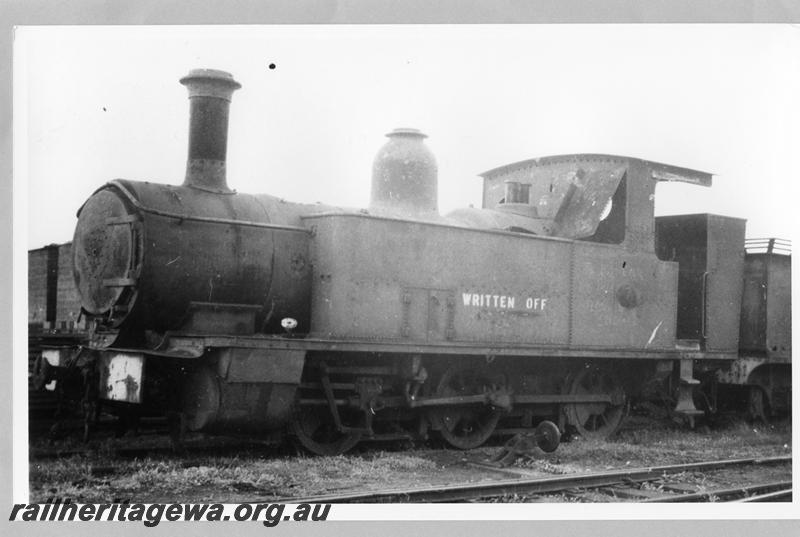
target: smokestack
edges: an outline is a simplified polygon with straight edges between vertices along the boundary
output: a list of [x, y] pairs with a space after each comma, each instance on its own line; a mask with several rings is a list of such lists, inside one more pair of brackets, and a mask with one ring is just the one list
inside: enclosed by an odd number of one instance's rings
[[232, 93], [242, 87], [229, 73], [211, 69], [194, 69], [186, 76], [180, 79], [180, 83], [187, 87], [190, 101], [190, 125], [187, 167], [184, 185], [216, 193], [231, 193], [226, 181], [226, 161], [229, 109]]

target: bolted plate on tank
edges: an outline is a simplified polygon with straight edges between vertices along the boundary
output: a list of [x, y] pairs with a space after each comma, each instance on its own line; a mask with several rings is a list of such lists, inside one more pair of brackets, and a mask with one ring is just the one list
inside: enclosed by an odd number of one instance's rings
[[110, 310], [118, 301], [126, 286], [132, 262], [134, 243], [130, 225], [119, 225], [131, 220], [130, 215], [122, 200], [113, 191], [101, 190], [89, 198], [80, 211], [73, 241], [73, 251], [75, 272], [74, 277], [83, 308], [93, 315], [102, 314]]

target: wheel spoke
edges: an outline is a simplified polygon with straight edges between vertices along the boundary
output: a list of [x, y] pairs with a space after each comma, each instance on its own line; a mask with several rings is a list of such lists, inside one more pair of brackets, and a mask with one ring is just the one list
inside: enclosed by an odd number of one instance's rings
[[[471, 405], [456, 405], [437, 408], [430, 411], [431, 421], [439, 424], [439, 431], [444, 440], [450, 445], [459, 449], [471, 449], [480, 445], [493, 433], [502, 412], [489, 405]], [[480, 370], [464, 369], [455, 365], [445, 371], [438, 384], [436, 395], [442, 397], [455, 395], [464, 396], [484, 394], [493, 390], [494, 383], [489, 375], [483, 374]]]
[[621, 388], [615, 381], [611, 375], [595, 366], [579, 369], [568, 384], [568, 393], [575, 395], [602, 395], [610, 397], [614, 401], [623, 401], [619, 403], [575, 403], [566, 405], [565, 410], [568, 423], [574, 427], [581, 436], [598, 439], [608, 437], [616, 431], [623, 420], [627, 406], [624, 394], [620, 397]]
[[361, 437], [361, 432], [351, 432], [343, 433], [338, 431], [328, 408], [299, 407], [295, 412], [292, 429], [296, 438], [303, 447], [309, 451], [318, 455], [327, 456], [339, 455], [353, 448], [359, 441]]

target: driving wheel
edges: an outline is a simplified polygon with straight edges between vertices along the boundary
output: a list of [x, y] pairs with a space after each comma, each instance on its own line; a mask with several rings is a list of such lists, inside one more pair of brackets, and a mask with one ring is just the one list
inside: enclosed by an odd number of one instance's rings
[[[312, 453], [323, 456], [333, 456], [342, 454], [350, 450], [361, 440], [362, 432], [341, 432], [337, 428], [330, 410], [327, 406], [300, 406], [295, 410], [292, 425], [292, 432], [302, 446]], [[356, 412], [340, 408], [339, 410], [343, 423], [357, 422]]]
[[[471, 449], [482, 445], [493, 433], [502, 413], [500, 409], [486, 403], [464, 403], [466, 404], [442, 406], [431, 410], [431, 420], [438, 425], [441, 436], [450, 445], [459, 449]], [[455, 397], [488, 394], [498, 390], [501, 386], [487, 372], [480, 369], [457, 366], [450, 366], [441, 377], [434, 394], [438, 397]]]
[[582, 437], [592, 439], [604, 439], [615, 433], [623, 421], [627, 408], [627, 400], [623, 389], [612, 374], [596, 366], [587, 366], [575, 372], [568, 384], [568, 394], [577, 396], [584, 395], [607, 396], [610, 402], [568, 403], [565, 407], [565, 412], [568, 424], [573, 426]]

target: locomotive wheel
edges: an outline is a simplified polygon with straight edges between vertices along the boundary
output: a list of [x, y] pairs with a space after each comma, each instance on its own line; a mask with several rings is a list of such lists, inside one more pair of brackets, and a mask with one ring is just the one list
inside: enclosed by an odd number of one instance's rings
[[540, 423], [536, 428], [534, 435], [539, 448], [546, 453], [550, 453], [556, 450], [560, 443], [561, 433], [559, 429], [553, 422], [545, 420]]
[[[292, 431], [302, 447], [315, 454], [323, 456], [333, 456], [342, 454], [350, 450], [361, 440], [362, 432], [349, 432], [343, 433], [338, 431], [328, 406], [302, 406], [295, 410], [292, 426]], [[344, 422], [347, 423], [347, 412], [340, 409], [340, 414]]]
[[[501, 416], [501, 410], [489, 405], [479, 404], [456, 406], [447, 406], [434, 409], [430, 412], [431, 420], [439, 425], [439, 431], [444, 440], [453, 447], [464, 450], [476, 448], [484, 443], [494, 431]], [[464, 368], [456, 366], [451, 366], [440, 379], [436, 391], [436, 396], [444, 397], [467, 396], [493, 392], [497, 387], [488, 375], [478, 369]]]
[[574, 403], [565, 405], [565, 412], [568, 424], [572, 425], [581, 436], [588, 439], [603, 439], [612, 435], [620, 426], [624, 418], [627, 407], [627, 401], [623, 388], [609, 373], [596, 366], [588, 366], [576, 372], [571, 382], [568, 383], [570, 395], [607, 395], [611, 397], [613, 403]]

